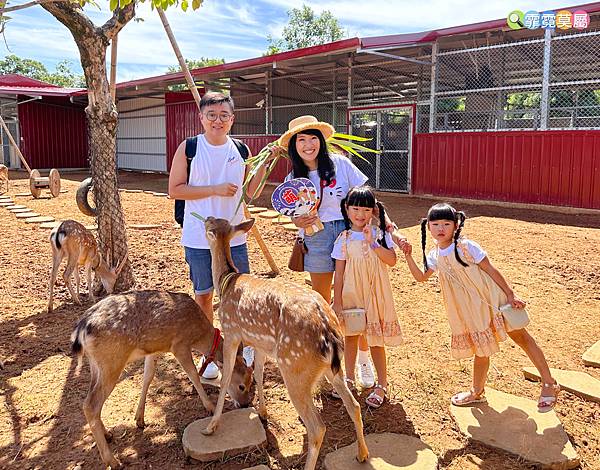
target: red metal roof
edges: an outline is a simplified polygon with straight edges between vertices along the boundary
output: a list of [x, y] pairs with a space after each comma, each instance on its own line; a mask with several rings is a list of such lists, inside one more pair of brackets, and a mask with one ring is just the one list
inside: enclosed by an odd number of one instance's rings
[[[364, 38], [361, 39], [362, 48], [367, 49], [372, 49], [386, 47], [400, 46], [432, 42], [439, 38], [453, 35], [473, 33], [495, 29], [508, 28], [506, 18], [488, 21], [421, 32], [392, 35]], [[557, 9], [577, 10], [581, 9], [589, 13], [595, 13], [600, 11], [600, 2], [590, 3]]]
[[0, 94], [38, 96], [56, 96], [65, 97], [70, 96], [79, 91], [85, 91], [85, 89], [77, 88], [65, 88], [38, 80], [27, 77], [17, 74], [7, 74], [5, 75], [0, 75]]

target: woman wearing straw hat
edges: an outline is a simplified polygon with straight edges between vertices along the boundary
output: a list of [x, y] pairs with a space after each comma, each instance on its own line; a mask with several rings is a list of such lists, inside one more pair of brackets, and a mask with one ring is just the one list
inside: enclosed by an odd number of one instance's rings
[[[304, 268], [310, 275], [313, 290], [319, 292], [327, 302], [331, 302], [331, 287], [336, 263], [331, 257], [334, 244], [338, 236], [345, 228], [340, 203], [352, 187], [362, 185], [369, 179], [345, 156], [328, 152], [327, 141], [336, 131], [331, 124], [319, 121], [316, 117], [307, 115], [296, 118], [289, 122], [288, 129], [279, 140], [279, 145], [288, 151], [292, 165], [292, 172], [286, 176], [286, 180], [294, 178], [309, 178], [319, 190], [323, 188], [321, 203], [318, 210], [318, 216], [325, 228], [309, 236], [305, 234], [304, 239], [308, 250], [304, 259]], [[361, 337], [359, 356], [359, 379], [364, 387], [371, 387], [374, 383], [374, 371], [368, 355], [368, 346], [365, 339]], [[313, 214], [306, 214], [292, 219], [294, 224], [302, 230], [313, 225], [318, 217]]]

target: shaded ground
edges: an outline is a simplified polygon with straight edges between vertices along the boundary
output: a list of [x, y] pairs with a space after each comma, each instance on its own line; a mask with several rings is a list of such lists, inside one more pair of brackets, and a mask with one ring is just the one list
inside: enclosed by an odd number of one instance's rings
[[[102, 465], [80, 408], [90, 379], [86, 365], [80, 377], [75, 377], [68, 338], [78, 317], [90, 304], [79, 307], [72, 303], [61, 280], [56, 289], [54, 314], [46, 313], [48, 276], [51, 260], [47, 230], [17, 221], [8, 211], [0, 210], [0, 358], [4, 363], [0, 373], [0, 467], [20, 469], [98, 468]], [[600, 379], [600, 370], [583, 367], [580, 354], [600, 338], [600, 218], [597, 214], [575, 215], [481, 205], [460, 206], [469, 216], [464, 233], [481, 243], [518, 292], [529, 301], [533, 321], [530, 331], [538, 340], [553, 367], [585, 371]], [[363, 408], [366, 432], [397, 432], [421, 437], [440, 457], [442, 469], [523, 469], [531, 466], [506, 453], [465, 441], [449, 415], [448, 397], [469, 385], [470, 361], [452, 361], [449, 356], [449, 331], [435, 280], [421, 285], [413, 281], [402, 259], [391, 272], [396, 305], [405, 338], [404, 346], [389, 350], [390, 400], [376, 413]], [[134, 416], [142, 380], [142, 363], [130, 364], [105, 406], [103, 418], [116, 437], [111, 445], [121, 459], [136, 468], [174, 468], [239, 469], [263, 463], [275, 469], [302, 468], [305, 455], [304, 429], [289, 401], [277, 370], [271, 364], [266, 373], [266, 394], [270, 417], [267, 423], [268, 449], [227, 461], [207, 464], [187, 463], [179, 440], [187, 423], [207, 415], [184, 374], [171, 356], [164, 356], [149, 392], [145, 431], [136, 430]], [[162, 230], [129, 231], [130, 254], [139, 288], [157, 288], [192, 293], [180, 242], [180, 230], [173, 225], [171, 200], [142, 193], [121, 193], [127, 223], [159, 223]], [[600, 406], [563, 392], [557, 411], [586, 469], [600, 469]], [[521, 350], [506, 342], [501, 353], [494, 356], [489, 385], [497, 389], [535, 400], [540, 386], [522, 379], [521, 367], [531, 365]], [[92, 219], [79, 213], [74, 198], [77, 182], [88, 175], [63, 173], [62, 184], [68, 192], [55, 199], [33, 200], [29, 197], [16, 199], [41, 214], [93, 223]], [[321, 454], [354, 442], [353, 426], [339, 403], [320, 393], [315, 398], [328, 427]], [[433, 201], [383, 193], [392, 217], [418, 247], [420, 238], [417, 224]], [[257, 224], [284, 276], [304, 283], [302, 274], [290, 272], [286, 267], [293, 235], [259, 218]], [[166, 191], [166, 176], [122, 172], [119, 187]], [[266, 274], [269, 268], [253, 239], [249, 241], [251, 263], [255, 273]], [[11, 174], [11, 195], [27, 191], [28, 183], [23, 174]], [[207, 388], [215, 400], [217, 389]], [[259, 203], [269, 204], [265, 196]]]

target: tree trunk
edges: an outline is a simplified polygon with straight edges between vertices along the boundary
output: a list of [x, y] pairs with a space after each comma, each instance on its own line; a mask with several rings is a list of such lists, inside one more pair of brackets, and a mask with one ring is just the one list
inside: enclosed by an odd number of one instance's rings
[[[88, 118], [89, 156], [97, 214], [99, 249], [110, 264], [115, 265], [128, 253], [126, 227], [117, 184], [116, 138], [118, 122], [117, 110], [110, 93], [106, 67], [106, 52], [111, 40], [115, 37], [125, 24], [135, 16], [134, 3], [114, 12], [113, 16], [103, 27], [97, 27], [84, 15], [82, 10], [77, 4], [65, 2], [44, 4], [43, 8], [47, 10], [70, 30], [79, 49], [88, 91], [88, 105], [85, 110]], [[129, 260], [127, 261], [117, 281], [116, 289], [123, 290], [133, 287], [135, 281]]]

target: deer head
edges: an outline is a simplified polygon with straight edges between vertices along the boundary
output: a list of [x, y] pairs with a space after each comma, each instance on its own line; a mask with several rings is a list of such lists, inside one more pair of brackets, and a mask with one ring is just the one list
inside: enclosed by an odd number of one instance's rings
[[115, 284], [118, 277], [124, 266], [127, 259], [127, 252], [118, 264], [117, 266], [109, 267], [108, 263], [102, 257], [98, 266], [95, 270], [99, 275], [103, 286], [107, 293], [109, 294], [113, 293]]

